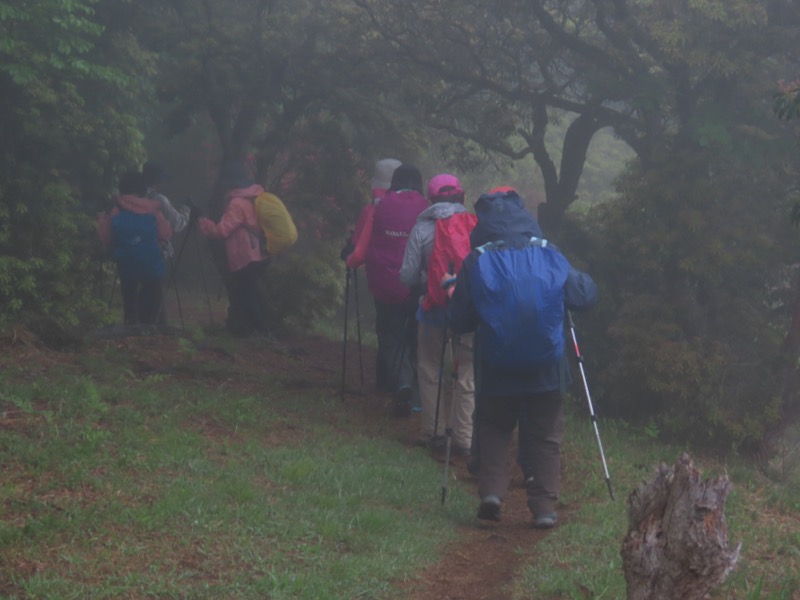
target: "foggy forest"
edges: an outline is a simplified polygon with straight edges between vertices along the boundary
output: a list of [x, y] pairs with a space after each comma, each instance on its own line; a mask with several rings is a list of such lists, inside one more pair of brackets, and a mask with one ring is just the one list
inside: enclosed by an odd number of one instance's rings
[[[373, 164], [388, 156], [418, 167], [425, 182], [438, 173], [455, 173], [464, 185], [467, 207], [495, 185], [513, 186], [550, 241], [598, 284], [598, 302], [591, 312], [576, 315], [595, 407], [603, 418], [651, 443], [666, 443], [718, 462], [741, 460], [759, 472], [759, 489], [787, 485], [796, 520], [800, 483], [800, 174], [797, 157], [800, 131], [800, 3], [792, 0], [0, 0], [0, 324], [5, 354], [0, 373], [0, 460], [10, 469], [19, 397], [38, 377], [13, 370], [20, 340], [57, 353], [81, 353], [100, 339], [125, 339], [115, 264], [96, 234], [97, 217], [115, 206], [122, 176], [153, 160], [165, 169], [164, 194], [192, 217], [186, 230], [173, 238], [176, 259], [167, 266], [167, 297], [198, 298], [196, 312], [169, 310], [169, 330], [152, 332], [152, 340], [203, 330], [203, 339], [229, 343], [225, 329], [210, 327], [207, 311], [233, 293], [222, 242], [200, 236], [197, 218], [219, 221], [227, 205], [217, 177], [225, 160], [241, 161], [254, 181], [281, 199], [297, 227], [297, 241], [261, 274], [273, 344], [332, 332], [333, 375], [338, 386], [342, 321], [353, 307], [340, 252], [369, 197]], [[88, 594], [105, 576], [96, 573], [86, 587], [27, 587], [45, 572], [0, 559], [0, 594], [9, 598], [103, 597], [428, 598], [403, 589], [304, 593], [277, 579], [235, 593], [235, 586], [211, 588], [122, 584]], [[763, 596], [753, 576], [717, 598], [797, 598], [800, 582], [795, 570]], [[12, 477], [7, 485], [0, 536], [0, 555], [22, 543], [26, 529], [13, 525]], [[588, 592], [512, 593], [438, 597], [611, 598], [584, 581]], [[359, 353], [369, 342], [374, 316], [368, 289], [360, 278]], [[590, 447], [591, 479], [600, 481], [595, 447]], [[795, 519], [790, 555], [800, 556]], [[35, 397], [28, 414], [40, 415]]]

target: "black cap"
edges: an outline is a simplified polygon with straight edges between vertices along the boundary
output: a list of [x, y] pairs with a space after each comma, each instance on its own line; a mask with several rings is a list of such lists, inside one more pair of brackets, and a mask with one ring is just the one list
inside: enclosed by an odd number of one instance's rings
[[225, 159], [221, 164], [218, 178], [218, 182], [223, 189], [246, 188], [253, 185], [254, 181], [247, 171], [243, 163], [236, 159]]
[[154, 161], [147, 161], [142, 168], [142, 174], [148, 187], [162, 183], [170, 179], [167, 173], [160, 164]]

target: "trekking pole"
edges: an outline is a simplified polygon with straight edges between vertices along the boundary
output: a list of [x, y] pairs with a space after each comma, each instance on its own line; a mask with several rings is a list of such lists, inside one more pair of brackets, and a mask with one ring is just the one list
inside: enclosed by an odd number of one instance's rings
[[[437, 396], [435, 413], [434, 428], [434, 437], [438, 432], [438, 426], [440, 411], [441, 396], [444, 376], [443, 375], [446, 350], [448, 339], [448, 321], [447, 304], [449, 301], [449, 297], [445, 306], [445, 319], [444, 324], [442, 344], [440, 356], [440, 364], [438, 376]], [[453, 273], [454, 269], [454, 263], [449, 263], [448, 273]]]
[[615, 499], [612, 487], [610, 476], [597, 422], [597, 418], [594, 409], [588, 385], [584, 367], [584, 358], [580, 351], [578, 343], [574, 324], [571, 312], [566, 310], [567, 317], [579, 369], [581, 376], [588, 405], [595, 435], [599, 449], [603, 467], [608, 490], [611, 500]]
[[355, 300], [356, 322], [359, 361], [360, 379], [360, 385], [363, 390], [364, 378], [361, 329], [360, 324], [359, 288], [357, 273], [358, 271], [354, 269], [353, 274], [354, 296]]
[[[455, 400], [455, 390], [458, 378], [459, 361], [458, 357], [458, 353], [460, 349], [460, 338], [454, 336], [453, 341], [453, 369], [452, 369], [450, 413], [445, 428], [446, 447], [445, 452], [445, 459], [441, 499], [442, 507], [446, 501], [449, 465], [453, 429], [452, 423]], [[437, 393], [436, 422], [435, 431], [438, 431], [438, 418], [442, 384], [445, 353], [447, 340], [448, 313], [446, 312], [444, 336], [440, 367], [439, 389]], [[442, 285], [446, 292], [446, 311], [449, 304], [449, 295], [446, 291], [455, 284], [455, 276], [445, 281]], [[448, 275], [454, 272], [454, 263], [450, 262], [448, 270]]]
[[205, 273], [203, 262], [204, 257], [202, 251], [202, 245], [198, 229], [195, 226], [194, 233], [198, 250], [200, 271], [209, 314], [209, 324], [213, 326], [214, 322], [210, 299], [208, 284]]
[[[171, 259], [172, 267], [169, 278], [166, 285], [160, 306], [156, 314], [156, 323], [158, 323], [163, 312], [167, 294], [171, 285], [175, 283], [176, 273], [176, 267], [179, 262], [184, 251], [191, 233], [191, 229], [196, 223], [196, 219], [190, 218], [190, 220], [185, 235], [178, 252], [174, 259]], [[179, 297], [178, 299], [179, 311], [181, 314], [181, 321], [183, 326], [182, 314]], [[188, 202], [192, 202], [190, 198]], [[176, 288], [176, 296], [177, 294], [177, 286]]]
[[346, 273], [345, 297], [344, 310], [344, 326], [342, 348], [342, 367], [341, 390], [341, 400], [344, 401], [345, 396], [346, 366], [348, 326], [349, 298], [349, 292], [352, 270], [347, 266]]
[[[185, 329], [185, 325], [183, 317], [182, 305], [177, 284], [174, 286], [175, 292], [177, 305], [182, 329]], [[176, 268], [176, 262], [174, 258], [170, 257], [171, 267], [172, 271], [174, 272]], [[187, 231], [187, 238], [189, 234]], [[162, 306], [162, 313], [163, 311], [163, 304]]]
[[448, 480], [448, 473], [453, 431], [453, 415], [455, 408], [455, 394], [458, 381], [459, 369], [460, 336], [454, 336], [453, 341], [453, 363], [451, 387], [451, 402], [449, 415], [445, 430], [446, 440], [445, 463], [442, 487], [441, 504], [444, 505], [446, 500]]

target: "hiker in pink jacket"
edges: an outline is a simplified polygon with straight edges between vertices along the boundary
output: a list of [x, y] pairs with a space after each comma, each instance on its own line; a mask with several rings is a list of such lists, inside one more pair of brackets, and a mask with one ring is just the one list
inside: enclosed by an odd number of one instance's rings
[[261, 229], [255, 211], [254, 199], [265, 190], [254, 182], [241, 162], [228, 158], [221, 165], [218, 183], [226, 192], [227, 203], [220, 221], [216, 223], [206, 218], [200, 218], [198, 224], [203, 235], [224, 240], [228, 266], [227, 285], [229, 300], [227, 327], [233, 334], [248, 335], [254, 332], [269, 336], [265, 307], [266, 302], [259, 283], [260, 274], [267, 261]]
[[[387, 191], [391, 184], [391, 178], [396, 168], [402, 164], [398, 159], [388, 158], [376, 161], [373, 174], [370, 182], [371, 192], [370, 202], [363, 208], [354, 228], [341, 251], [340, 256], [346, 263], [348, 270], [354, 270], [362, 266], [364, 262], [367, 248], [372, 235], [372, 227], [375, 208]], [[389, 384], [389, 374], [386, 366], [380, 358], [376, 363], [376, 387], [379, 391], [386, 392], [391, 391]], [[379, 337], [378, 356], [382, 356]], [[376, 336], [378, 334], [376, 321]]]
[[383, 361], [389, 380], [390, 390], [393, 394], [395, 416], [409, 416], [412, 405], [419, 406], [416, 371], [416, 330], [415, 313], [421, 290], [409, 290], [400, 280], [400, 270], [409, 236], [419, 214], [428, 207], [428, 202], [422, 193], [422, 175], [416, 167], [404, 164], [396, 168], [388, 191], [374, 208], [370, 241], [366, 251], [365, 264], [368, 285], [376, 306], [376, 326], [379, 343], [379, 361]]
[[398, 159], [386, 158], [376, 162], [373, 176], [370, 183], [371, 189], [371, 201], [363, 208], [348, 242], [342, 250], [341, 256], [349, 268], [354, 269], [359, 267], [364, 263], [366, 252], [372, 233], [372, 221], [375, 208], [390, 187], [393, 174], [397, 167], [402, 164]]

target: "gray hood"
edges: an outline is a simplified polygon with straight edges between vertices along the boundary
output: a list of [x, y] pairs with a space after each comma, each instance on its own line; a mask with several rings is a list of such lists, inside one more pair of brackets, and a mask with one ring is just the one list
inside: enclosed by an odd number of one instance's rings
[[449, 217], [456, 213], [467, 212], [465, 206], [459, 203], [447, 202], [438, 202], [425, 209], [417, 218], [417, 223], [428, 221], [432, 222], [441, 219]]

